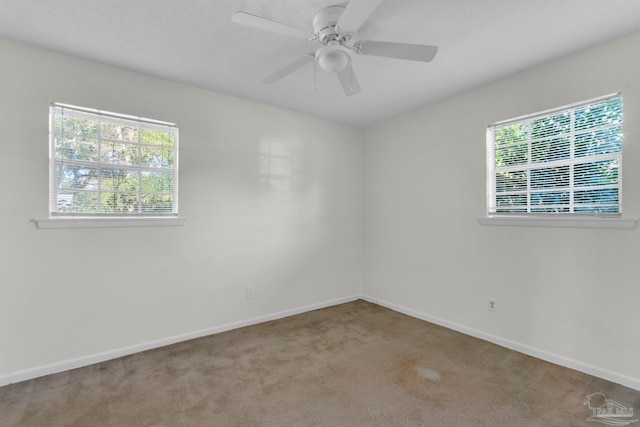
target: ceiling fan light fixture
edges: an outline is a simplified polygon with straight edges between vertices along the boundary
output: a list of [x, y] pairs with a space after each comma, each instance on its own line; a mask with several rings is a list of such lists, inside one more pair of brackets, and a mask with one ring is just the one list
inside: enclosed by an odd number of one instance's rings
[[349, 54], [338, 46], [327, 45], [317, 50], [315, 57], [317, 64], [324, 70], [331, 73], [337, 73], [343, 70], [348, 66], [351, 59]]

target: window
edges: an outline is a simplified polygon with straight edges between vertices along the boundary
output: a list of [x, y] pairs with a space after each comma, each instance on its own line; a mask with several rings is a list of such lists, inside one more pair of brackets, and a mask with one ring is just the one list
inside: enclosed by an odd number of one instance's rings
[[178, 129], [176, 124], [54, 103], [50, 107], [50, 217], [155, 217], [178, 216]]
[[563, 215], [620, 215], [622, 208], [621, 180], [623, 103], [620, 95], [616, 94], [561, 108], [543, 112], [490, 125], [487, 130], [487, 198], [488, 214], [533, 215], [540, 214]]

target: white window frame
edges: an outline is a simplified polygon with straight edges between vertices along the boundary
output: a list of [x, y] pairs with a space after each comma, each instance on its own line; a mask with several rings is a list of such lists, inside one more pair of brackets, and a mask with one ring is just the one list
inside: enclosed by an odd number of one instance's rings
[[[80, 228], [123, 227], [175, 226], [184, 225], [184, 219], [178, 218], [178, 126], [173, 123], [71, 105], [52, 102], [50, 106], [49, 123], [49, 218], [33, 220], [38, 228]], [[131, 212], [66, 212], [59, 209], [59, 190], [57, 186], [57, 170], [61, 165], [68, 164], [101, 170], [107, 170], [119, 165], [99, 158], [94, 160], [75, 160], [61, 157], [56, 154], [55, 142], [56, 138], [54, 122], [56, 115], [66, 113], [73, 117], [84, 117], [97, 123], [97, 135], [98, 153], [102, 153], [99, 144], [110, 142], [107, 135], [103, 135], [100, 124], [105, 123], [135, 127], [139, 136], [142, 130], [160, 130], [171, 134], [173, 142], [171, 147], [173, 160], [171, 165], [166, 166], [123, 163], [123, 167], [138, 175], [137, 188], [126, 191], [137, 195], [138, 204], [134, 207], [130, 207]], [[156, 173], [171, 175], [171, 192], [158, 193], [146, 191], [141, 187], [143, 176]], [[141, 202], [143, 193], [151, 196], [163, 194], [171, 195], [171, 205], [157, 211], [145, 211]], [[138, 136], [137, 140], [122, 142], [138, 152], [139, 162], [143, 148], [155, 146], [146, 144]], [[82, 192], [94, 194], [98, 199], [97, 209], [101, 210], [100, 198], [105, 194], [114, 192], [100, 185], [96, 188]]]
[[[541, 166], [531, 163], [531, 150], [532, 140], [527, 140], [529, 150], [528, 163], [500, 168], [495, 167], [495, 130], [501, 127], [522, 123], [529, 123], [533, 120], [547, 117], [566, 112], [570, 114], [573, 127], [573, 113], [581, 107], [617, 98], [623, 98], [619, 92], [585, 101], [495, 123], [487, 127], [486, 140], [486, 152], [487, 216], [478, 219], [482, 225], [536, 226], [555, 227], [604, 228], [634, 228], [637, 218], [622, 218], [622, 152], [579, 158], [574, 158], [574, 145], [575, 139], [574, 128], [570, 129], [570, 155], [568, 159], [553, 162], [557, 166], [569, 166], [571, 170], [570, 185], [561, 189], [571, 192], [571, 200], [568, 213], [550, 212], [534, 212], [536, 206], [531, 204], [531, 195], [534, 191], [529, 184], [530, 180], [529, 171], [537, 169]], [[598, 160], [616, 159], [618, 163], [618, 184], [614, 186], [618, 191], [618, 213], [608, 213], [574, 212], [573, 193], [580, 188], [574, 187], [573, 164]], [[528, 183], [526, 190], [519, 190], [527, 197], [526, 212], [500, 212], [496, 200], [497, 191], [496, 184], [496, 172], [512, 170], [527, 170]]]

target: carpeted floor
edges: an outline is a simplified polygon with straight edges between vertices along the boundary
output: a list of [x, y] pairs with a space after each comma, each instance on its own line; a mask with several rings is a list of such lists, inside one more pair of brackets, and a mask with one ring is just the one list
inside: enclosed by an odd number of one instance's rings
[[[591, 408], [602, 405], [607, 398], [638, 413], [640, 406], [640, 392], [526, 356], [474, 338], [362, 301], [358, 301], [182, 343], [59, 374], [49, 376], [0, 388], [0, 426], [453, 426], [581, 426], [606, 424], [586, 421], [595, 412], [583, 403], [592, 393]], [[623, 421], [636, 420], [636, 416], [617, 418]]]

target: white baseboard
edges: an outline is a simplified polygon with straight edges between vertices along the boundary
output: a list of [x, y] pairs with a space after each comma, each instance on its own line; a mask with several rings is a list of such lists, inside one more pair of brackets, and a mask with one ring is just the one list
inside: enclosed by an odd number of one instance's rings
[[19, 371], [10, 374], [0, 375], [0, 386], [11, 384], [86, 366], [145, 351], [189, 340], [203, 337], [261, 323], [279, 319], [306, 312], [324, 308], [361, 299], [361, 295], [350, 296], [265, 315], [237, 322], [230, 323], [201, 330], [126, 347], [104, 352]]
[[640, 379], [631, 377], [549, 352], [542, 350], [481, 331], [445, 320], [411, 309], [369, 296], [362, 295], [361, 299], [419, 319], [451, 329], [498, 345], [524, 354], [581, 372], [619, 384], [640, 391]]
[[59, 362], [52, 364], [28, 369], [0, 376], [0, 386], [6, 385], [82, 367], [141, 352], [185, 341], [257, 324], [361, 299], [419, 319], [457, 331], [539, 359], [543, 360], [635, 389], [640, 391], [640, 379], [631, 377], [542, 350], [452, 322], [428, 315], [424, 313], [366, 295], [353, 295], [345, 297], [240, 321], [136, 345]]

